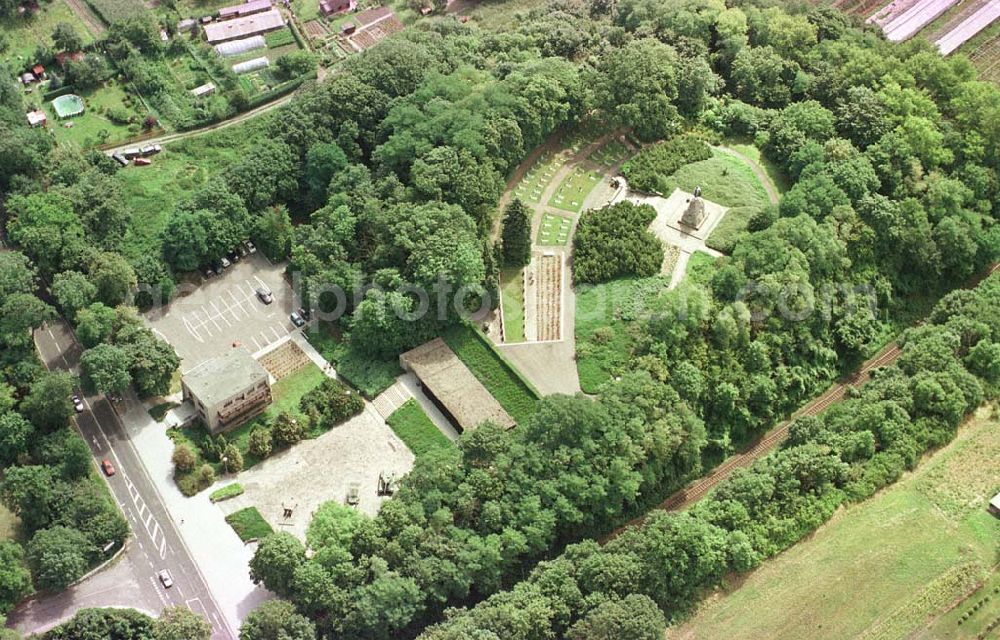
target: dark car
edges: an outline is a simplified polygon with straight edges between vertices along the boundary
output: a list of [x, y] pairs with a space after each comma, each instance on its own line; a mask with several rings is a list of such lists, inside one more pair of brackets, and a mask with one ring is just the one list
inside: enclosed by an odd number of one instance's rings
[[299, 307], [297, 312], [305, 321], [309, 321], [311, 318], [311, 314], [310, 310], [304, 307]]
[[271, 304], [274, 300], [272, 292], [266, 287], [261, 286], [256, 289], [255, 292], [258, 298], [265, 304]]
[[300, 327], [304, 326], [306, 322], [301, 315], [297, 312], [292, 312], [290, 315], [290, 319], [296, 327]]
[[216, 274], [215, 270], [213, 268], [209, 267], [210, 268], [206, 268], [203, 272], [203, 275], [205, 279], [209, 279], [215, 276]]
[[240, 256], [238, 252], [234, 251], [232, 251], [228, 256], [229, 260], [234, 264], [239, 262], [240, 260]]

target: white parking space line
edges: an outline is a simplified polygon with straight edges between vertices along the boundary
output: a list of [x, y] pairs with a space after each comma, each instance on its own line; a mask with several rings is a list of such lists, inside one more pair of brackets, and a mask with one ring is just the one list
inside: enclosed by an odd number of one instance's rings
[[204, 343], [204, 340], [201, 336], [197, 329], [192, 324], [186, 315], [183, 319], [183, 323], [190, 334], [197, 340], [202, 343]]
[[211, 321], [215, 326], [218, 331], [222, 332], [222, 327], [217, 321], [215, 315], [207, 310], [203, 304], [202, 306], [202, 310], [206, 317], [207, 321]]
[[242, 301], [238, 300], [232, 290], [227, 291], [235, 304], [228, 306], [229, 311], [232, 313], [234, 320], [239, 321], [240, 319], [238, 315], [235, 310], [237, 307], [244, 312], [245, 315], [249, 315], [243, 307]]
[[275, 336], [276, 340], [280, 340], [281, 336], [274, 326], [272, 326], [271, 329]]
[[255, 345], [256, 349], [255, 351], [259, 351], [263, 348], [261, 346], [255, 337], [251, 336], [251, 338], [253, 341]]
[[226, 323], [227, 327], [232, 327], [232, 324], [222, 311], [220, 311], [215, 301], [210, 301], [211, 305], [215, 311], [215, 317], [222, 320]]

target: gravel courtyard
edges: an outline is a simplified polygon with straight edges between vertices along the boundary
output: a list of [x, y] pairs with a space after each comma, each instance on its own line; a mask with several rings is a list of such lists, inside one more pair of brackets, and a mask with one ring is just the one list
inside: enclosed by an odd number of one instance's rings
[[[379, 472], [395, 473], [398, 479], [410, 471], [415, 457], [396, 436], [370, 403], [366, 402], [365, 410], [359, 415], [314, 440], [306, 440], [240, 474], [236, 480], [245, 487], [245, 494], [218, 504], [226, 514], [254, 505], [277, 531], [287, 531], [304, 540], [306, 531], [313, 514], [322, 503], [332, 500], [344, 502], [350, 483], [360, 484], [358, 510], [374, 517], [385, 498], [376, 496]], [[292, 508], [293, 516], [287, 519], [283, 517], [284, 508]]]

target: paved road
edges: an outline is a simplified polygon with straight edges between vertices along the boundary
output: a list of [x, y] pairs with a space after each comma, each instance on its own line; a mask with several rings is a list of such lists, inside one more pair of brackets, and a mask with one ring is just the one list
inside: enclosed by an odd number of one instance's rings
[[[9, 623], [24, 632], [39, 632], [69, 617], [78, 609], [87, 607], [130, 606], [156, 615], [166, 606], [184, 605], [207, 618], [213, 627], [213, 640], [233, 640], [236, 636], [229, 627], [161, 500], [111, 404], [102, 396], [85, 397], [86, 411], [76, 416], [77, 425], [97, 460], [110, 459], [117, 473], [108, 480], [112, 492], [129, 521], [133, 534], [124, 553], [108, 567], [62, 593], [37, 597], [22, 605], [9, 616]], [[48, 368], [77, 371], [81, 349], [66, 324], [60, 319], [35, 332], [35, 341], [41, 357]], [[165, 589], [156, 576], [161, 569], [167, 569], [175, 582], [171, 589]]]

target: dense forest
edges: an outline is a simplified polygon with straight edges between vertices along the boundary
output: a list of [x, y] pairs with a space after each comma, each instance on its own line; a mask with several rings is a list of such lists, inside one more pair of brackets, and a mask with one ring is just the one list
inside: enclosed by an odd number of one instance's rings
[[[964, 414], [995, 393], [1000, 359], [999, 284], [994, 277], [972, 292], [947, 294], [924, 326], [905, 334], [903, 357], [854, 399], [821, 418], [799, 421], [784, 449], [733, 479], [689, 514], [657, 516], [602, 548], [590, 541], [701, 472], [702, 464], [763, 431], [882, 342], [932, 298], [964, 283], [1000, 255], [1000, 229], [995, 225], [1000, 148], [1000, 89], [979, 81], [963, 57], [943, 59], [926, 44], [891, 45], [828, 8], [779, 9], [766, 0], [621, 0], [616, 3], [560, 0], [533, 11], [500, 33], [448, 19], [428, 20], [357, 57], [283, 109], [244, 126], [236, 143], [247, 152], [176, 203], [165, 229], [139, 251], [129, 240], [142, 232], [122, 196], [115, 165], [101, 154], [67, 153], [26, 125], [13, 82], [0, 83], [0, 186], [6, 195], [6, 230], [51, 288], [54, 300], [82, 334], [94, 336], [84, 360], [84, 381], [105, 392], [130, 384], [155, 394], [176, 367], [176, 354], [135, 322], [128, 301], [144, 306], [169, 297], [181, 273], [212, 264], [240, 239], [252, 238], [273, 259], [289, 258], [314, 308], [331, 309], [338, 301], [321, 293], [336, 285], [352, 300], [344, 326], [354, 347], [373, 358], [396, 354], [459, 320], [450, 306], [413, 323], [398, 319], [417, 302], [401, 291], [443, 282], [479, 295], [492, 294], [503, 253], [496, 208], [506, 177], [525, 155], [555, 131], [589, 119], [629, 130], [638, 143], [661, 142], [644, 165], [649, 181], [692, 149], [675, 138], [751, 137], [794, 183], [779, 205], [762, 209], [707, 279], [645, 300], [629, 368], [591, 397], [549, 397], [512, 432], [486, 425], [461, 438], [458, 449], [426, 453], [376, 518], [358, 522], [347, 535], [304, 544], [284, 533], [263, 539], [250, 568], [254, 578], [295, 605], [271, 605], [254, 618], [289, 637], [368, 638], [569, 638], [659, 637], [666, 621], [727, 572], [747, 569], [807, 534], [846, 500], [860, 499], [895, 479], [929, 448], [947, 442]], [[1, 334], [10, 413], [37, 430], [33, 389], [55, 379], [39, 373], [24, 337], [44, 309], [28, 279], [0, 299]], [[647, 272], [658, 263], [639, 210], [618, 221], [593, 213], [582, 251], [588, 282]], [[3, 482], [5, 501], [17, 509], [38, 496], [9, 481], [22, 475], [46, 491], [49, 519], [35, 524], [40, 533], [72, 523], [51, 490], [65, 465], [36, 447], [47, 439], [31, 439]], [[158, 285], [134, 300], [126, 300], [137, 283]]]

